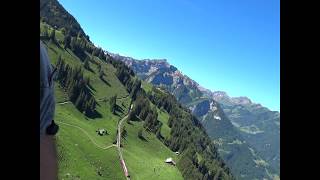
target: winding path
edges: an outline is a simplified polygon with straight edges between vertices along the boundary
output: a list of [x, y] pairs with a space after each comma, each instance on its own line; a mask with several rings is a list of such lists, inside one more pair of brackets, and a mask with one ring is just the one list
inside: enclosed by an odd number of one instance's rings
[[[72, 102], [68, 100], [63, 102], [57, 102], [59, 103], [56, 103], [61, 105], [70, 103]], [[117, 96], [117, 100], [124, 99], [129, 97], [129, 94], [123, 97], [119, 97], [119, 99]], [[104, 101], [106, 97], [102, 98], [97, 99], [97, 102], [102, 101]]]
[[127, 179], [128, 180], [130, 180], [130, 178], [127, 168], [125, 164], [125, 161], [124, 161], [121, 149], [121, 126], [124, 120], [126, 120], [129, 114], [133, 107], [132, 102], [131, 102], [129, 106], [129, 109], [126, 115], [119, 121], [118, 126], [117, 144], [118, 154], [119, 154], [120, 162], [122, 166], [124, 172]]
[[[126, 176], [127, 180], [130, 180], [130, 176], [129, 176], [127, 168], [124, 161], [121, 149], [121, 128], [123, 121], [125, 121], [128, 117], [129, 114], [133, 107], [133, 105], [131, 101], [129, 107], [127, 114], [119, 121], [118, 125], [117, 144], [115, 145], [113, 144], [106, 147], [103, 147], [98, 144], [97, 143], [88, 133], [87, 131], [86, 131], [82, 128], [78, 126], [66, 123], [61, 121], [56, 121], [60, 124], [61, 124], [77, 128], [82, 131], [85, 135], [89, 137], [89, 138], [92, 142], [94, 144], [99, 148], [104, 150], [108, 149], [112, 147], [117, 147], [118, 152], [121, 165]], [[65, 101], [64, 102], [60, 102], [56, 103], [61, 105], [71, 103], [71, 101]], [[123, 99], [129, 97], [129, 95], [126, 96], [118, 98], [116, 99]], [[105, 100], [105, 98], [101, 98], [96, 101], [101, 101]]]
[[71, 101], [65, 101], [64, 102], [60, 102], [56, 103], [61, 105], [71, 103]]

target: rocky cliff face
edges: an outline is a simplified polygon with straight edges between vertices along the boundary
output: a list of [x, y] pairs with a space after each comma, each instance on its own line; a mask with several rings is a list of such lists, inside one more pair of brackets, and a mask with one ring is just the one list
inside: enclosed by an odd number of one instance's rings
[[280, 119], [276, 112], [272, 112], [258, 104], [253, 103], [248, 97], [229, 97], [226, 92], [220, 91], [211, 91], [201, 86], [187, 76], [182, 74], [177, 68], [169, 64], [166, 59], [156, 60], [136, 60], [132, 58], [112, 55], [117, 59], [125, 62], [142, 79], [158, 86], [164, 87], [175, 96], [178, 100], [192, 111], [194, 115], [200, 119], [208, 134], [212, 137], [219, 149], [220, 153], [235, 175], [240, 179], [252, 179], [256, 178], [261, 179], [265, 178], [271, 179], [272, 174], [279, 174], [280, 170], [279, 166], [280, 162], [280, 128]]

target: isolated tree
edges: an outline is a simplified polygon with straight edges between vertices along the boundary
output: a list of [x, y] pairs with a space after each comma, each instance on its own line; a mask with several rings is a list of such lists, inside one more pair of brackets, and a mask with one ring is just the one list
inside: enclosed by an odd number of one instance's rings
[[99, 53], [99, 49], [98, 48], [94, 48], [93, 53], [92, 51], [92, 56], [97, 56]]
[[64, 41], [64, 49], [70, 48], [71, 38], [71, 37], [68, 33], [66, 36], [65, 34]]
[[102, 67], [101, 63], [98, 63], [98, 70], [99, 72], [102, 71]]
[[73, 51], [77, 50], [76, 49], [77, 43], [76, 45], [77, 41], [76, 43], [76, 39], [77, 38], [73, 37], [71, 39], [70, 45], [70, 49]]
[[135, 100], [136, 99], [136, 95], [137, 93], [141, 88], [141, 81], [139, 80], [135, 80], [132, 86], [132, 87], [129, 88], [131, 89], [130, 96]]
[[159, 128], [156, 133], [156, 137], [161, 140], [163, 138], [161, 134], [161, 128]]
[[86, 114], [88, 115], [94, 112], [96, 107], [96, 103], [94, 97], [92, 96], [90, 96], [88, 102], [87, 100], [87, 105], [85, 109], [86, 110]]
[[143, 134], [142, 129], [139, 129], [138, 133], [138, 137], [141, 139], [145, 138], [143, 136]]
[[56, 65], [57, 68], [61, 66], [63, 62], [62, 61], [61, 55], [59, 54]]
[[135, 111], [133, 110], [132, 109], [128, 115], [128, 120], [133, 121], [135, 118]]
[[109, 101], [110, 109], [110, 111], [114, 114], [115, 114], [116, 106], [116, 102], [117, 96], [115, 95], [116, 96], [112, 96]]
[[80, 38], [82, 37], [82, 35], [80, 31], [77, 33], [77, 37]]
[[80, 37], [80, 41], [79, 45], [80, 49], [85, 50], [86, 44], [86, 42], [84, 38], [82, 37]]
[[104, 73], [105, 72], [101, 69], [99, 72], [99, 78], [102, 79], [103, 79]]
[[49, 37], [52, 42], [55, 42], [56, 40], [55, 30], [54, 28], [51, 32], [50, 36]]
[[89, 58], [90, 57], [86, 57], [85, 61], [84, 62], [84, 68], [88, 70], [90, 69]]
[[172, 127], [173, 123], [175, 117], [173, 116], [169, 116], [168, 122], [167, 123], [170, 128]]
[[98, 55], [98, 56], [100, 59], [105, 61], [105, 57], [104, 53], [102, 49], [98, 50], [100, 51]]

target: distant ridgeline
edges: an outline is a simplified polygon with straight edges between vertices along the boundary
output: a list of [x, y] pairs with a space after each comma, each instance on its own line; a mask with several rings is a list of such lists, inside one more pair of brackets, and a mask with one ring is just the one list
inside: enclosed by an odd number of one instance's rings
[[[141, 88], [141, 81], [135, 78], [133, 71], [122, 62], [109, 58], [110, 62], [117, 68], [117, 75], [119, 79], [127, 88], [135, 102], [134, 108], [130, 114], [130, 120], [139, 120], [144, 120], [144, 126], [147, 130], [152, 132], [166, 145], [172, 150], [182, 152], [181, 157], [177, 164], [185, 179], [211, 179], [215, 178], [222, 179], [233, 179], [229, 169], [218, 155], [217, 150], [197, 118], [192, 115], [190, 111], [177, 102], [174, 96], [167, 92], [162, 91], [154, 87], [146, 93], [144, 89]], [[151, 103], [161, 109], [162, 108], [170, 114], [168, 124], [171, 129], [169, 138], [164, 139], [160, 132], [161, 126], [161, 122], [157, 120], [158, 114], [155, 108], [151, 108]]]
[[168, 91], [173, 94], [178, 101], [191, 110], [193, 115], [197, 117], [205, 128], [207, 133], [215, 143], [218, 148], [219, 153], [230, 168], [232, 173], [239, 179], [270, 179], [277, 178], [280, 174], [280, 117], [279, 112], [273, 112], [258, 104], [252, 103], [247, 97], [231, 98], [226, 93], [221, 91], [212, 92], [202, 87], [196, 82], [187, 76], [182, 74], [178, 69], [171, 65], [165, 60], [161, 59], [157, 60], [137, 60], [132, 58], [110, 53], [113, 58], [123, 62], [131, 68], [143, 80]]
[[[148, 90], [142, 88], [142, 81], [135, 75], [134, 71], [123, 62], [117, 60], [111, 56], [104, 53], [102, 49], [95, 46], [89, 41], [89, 37], [85, 34], [75, 19], [55, 0], [40, 0], [40, 14], [41, 18], [40, 23], [40, 37], [46, 44], [49, 49], [51, 59], [61, 52], [65, 56], [52, 60], [57, 68], [57, 75], [56, 79], [59, 85], [68, 98], [77, 109], [78, 113], [79, 112], [87, 117], [94, 118], [99, 116], [98, 110], [100, 106], [96, 97], [104, 89], [92, 88], [93, 84], [103, 82], [105, 87], [110, 82], [109, 86], [116, 86], [129, 94], [129, 97], [134, 103], [133, 109], [129, 115], [128, 122], [142, 122], [144, 130], [149, 132], [157, 137], [156, 140], [161, 142], [164, 147], [166, 146], [174, 152], [178, 150], [179, 154], [177, 162], [177, 167], [184, 179], [203, 179], [207, 180], [216, 179], [234, 179], [229, 169], [220, 157], [217, 149], [207, 134], [205, 129], [197, 118], [191, 114], [191, 111], [184, 107], [177, 101], [175, 97], [166, 91], [153, 87]], [[165, 124], [158, 119], [159, 113], [158, 109], [165, 113], [169, 114], [169, 120]], [[74, 138], [81, 141], [80, 137], [72, 137], [59, 139], [59, 152], [63, 153], [65, 149], [61, 149], [60, 143], [67, 143], [70, 139]], [[77, 118], [84, 118], [77, 114], [75, 119], [70, 121], [79, 123], [85, 127], [92, 126], [93, 123], [89, 124], [85, 121], [77, 120]], [[166, 137], [160, 132], [164, 125], [171, 129]], [[87, 170], [93, 165], [88, 162], [87, 166], [83, 164], [85, 171], [81, 172], [82, 178], [86, 176]], [[79, 153], [77, 148], [72, 156], [79, 157], [87, 153], [84, 151]], [[115, 73], [106, 72], [105, 67], [111, 67], [115, 69]], [[64, 113], [73, 107], [66, 107], [66, 110], [60, 108], [59, 114]], [[112, 78], [116, 76], [117, 80], [107, 82], [107, 78]], [[64, 158], [69, 157], [65, 154], [58, 154]], [[102, 170], [98, 172], [97, 178], [103, 173]], [[121, 86], [112, 84], [120, 81]], [[74, 148], [74, 143], [71, 147], [63, 147], [66, 148]], [[66, 60], [64, 57], [71, 57]], [[113, 116], [108, 114], [108, 118]], [[101, 162], [105, 164], [109, 162]]]

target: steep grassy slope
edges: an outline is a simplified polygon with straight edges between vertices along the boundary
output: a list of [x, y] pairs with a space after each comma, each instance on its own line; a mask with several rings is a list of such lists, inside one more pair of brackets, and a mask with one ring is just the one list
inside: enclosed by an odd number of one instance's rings
[[[69, 100], [66, 94], [61, 88], [58, 82], [56, 82], [55, 90], [56, 98], [56, 110], [55, 119], [61, 128], [57, 136], [57, 141], [59, 165], [59, 179], [72, 179], [76, 178], [85, 179], [125, 179], [122, 169], [120, 165], [116, 149], [113, 143], [116, 137], [118, 119], [122, 118], [129, 107], [130, 98], [126, 89], [114, 74], [116, 70], [111, 64], [104, 63], [103, 66], [106, 82], [103, 82], [98, 76], [98, 71], [97, 67], [94, 63], [90, 63], [93, 72], [85, 70], [85, 76], [90, 77], [92, 89], [94, 95], [98, 102], [97, 110], [101, 117], [91, 119], [80, 112]], [[162, 167], [153, 178], [158, 179], [183, 179], [177, 167], [166, 165], [164, 159], [175, 154], [156, 138], [154, 134], [145, 134], [148, 141], [142, 142], [137, 136], [138, 129], [143, 128], [138, 124], [132, 126], [126, 125], [128, 130], [128, 138], [125, 142], [125, 147], [129, 147], [124, 152], [124, 159], [128, 158], [127, 166], [128, 165], [129, 172], [132, 172], [133, 179], [143, 179], [154, 176], [154, 170], [149, 166], [145, 166], [148, 162], [152, 164], [152, 167]], [[47, 48], [52, 64], [56, 63], [59, 56], [72, 66], [83, 66], [80, 60], [70, 49], [64, 50], [55, 44], [45, 40], [44, 43]], [[106, 98], [107, 102], [113, 95], [118, 95], [117, 104], [122, 110], [116, 115], [112, 114], [110, 110], [109, 103], [104, 101]], [[95, 131], [102, 128], [108, 131], [108, 135], [100, 136]], [[136, 156], [145, 162], [143, 167], [136, 164]], [[64, 37], [57, 30], [58, 37]], [[153, 154], [154, 150], [159, 154]]]
[[[40, 16], [42, 20], [47, 22], [53, 27], [61, 28], [65, 28], [65, 30], [70, 30], [72, 35], [76, 35], [79, 31], [82, 35], [86, 35], [85, 34], [83, 30], [80, 25], [74, 17], [68, 13], [58, 1], [54, 0], [41, 0], [40, 3]], [[89, 40], [89, 37], [86, 38]]]
[[[47, 0], [45, 4], [41, 3], [41, 28], [40, 36], [47, 48], [52, 63], [58, 67], [55, 91], [57, 96], [57, 105], [55, 119], [62, 129], [57, 135], [57, 142], [59, 161], [59, 179], [125, 179], [114, 144], [119, 120], [123, 120], [132, 101], [134, 101], [134, 107], [141, 107], [133, 110], [147, 116], [141, 116], [139, 121], [125, 123], [122, 131], [121, 149], [132, 179], [234, 179], [228, 168], [219, 156], [216, 148], [211, 141], [198, 120], [188, 110], [184, 108], [167, 92], [160, 90], [155, 90], [150, 84], [143, 82], [142, 87], [148, 92], [152, 92], [147, 95], [141, 88], [141, 83], [132, 70], [103, 52], [101, 48], [95, 47], [79, 29], [77, 35], [70, 33], [78, 29], [65, 24], [66, 22], [61, 18], [65, 16], [71, 17], [56, 0]], [[170, 166], [163, 161], [170, 156], [177, 162], [177, 166]], [[99, 136], [96, 131], [101, 128], [107, 131], [107, 135]], [[61, 26], [57, 26], [51, 21], [52, 17], [61, 23]], [[179, 151], [180, 155], [176, 156], [175, 151]], [[55, 32], [51, 27], [55, 25]], [[144, 139], [139, 132], [143, 134]]]
[[161, 141], [159, 141], [154, 134], [147, 131], [143, 130], [143, 136], [145, 139], [138, 138], [138, 131], [143, 128], [143, 122], [133, 122], [126, 125], [126, 129], [128, 133], [127, 137], [124, 140], [124, 156], [127, 161], [128, 165], [128, 169], [131, 174], [132, 179], [169, 179], [174, 179], [176, 180], [183, 179], [181, 174], [177, 168], [177, 167], [164, 163], [167, 158], [172, 157], [176, 161], [178, 156], [168, 148], [164, 146]]
[[[133, 69], [138, 76], [146, 81], [151, 83], [156, 86], [162, 87], [172, 93], [180, 103], [192, 110], [192, 113], [200, 119], [208, 134], [214, 141], [219, 149], [220, 154], [231, 169], [232, 173], [240, 179], [252, 179], [256, 178], [261, 179], [263, 178], [272, 179], [273, 174], [279, 174], [280, 170], [278, 165], [280, 157], [276, 155], [279, 150], [279, 134], [277, 130], [278, 125], [272, 122], [272, 118], [268, 117], [266, 112], [258, 113], [258, 116], [251, 112], [247, 113], [238, 108], [231, 103], [229, 107], [223, 103], [221, 107], [218, 107], [218, 102], [213, 99], [212, 92], [201, 87], [194, 81], [180, 72], [176, 68], [172, 66], [165, 60], [136, 60], [132, 58], [118, 55], [113, 55], [113, 57], [124, 62]], [[249, 134], [252, 130], [257, 129], [254, 125], [262, 128], [269, 132], [257, 134]], [[253, 111], [257, 112], [255, 108]], [[264, 156], [266, 154], [269, 156]]]

